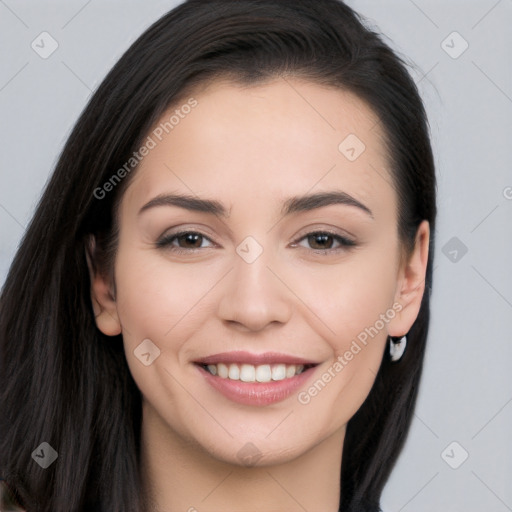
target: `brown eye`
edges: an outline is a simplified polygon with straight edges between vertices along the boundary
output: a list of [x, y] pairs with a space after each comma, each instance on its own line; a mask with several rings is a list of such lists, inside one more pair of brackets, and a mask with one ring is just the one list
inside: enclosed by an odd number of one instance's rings
[[311, 232], [298, 241], [306, 240], [309, 246], [315, 253], [326, 254], [333, 253], [347, 249], [356, 245], [354, 241], [336, 234], [327, 232]]
[[323, 233], [317, 234], [311, 234], [307, 236], [310, 246], [314, 249], [330, 249], [334, 242], [334, 237], [331, 235]]
[[156, 246], [160, 248], [165, 248], [172, 251], [179, 252], [194, 251], [203, 248], [208, 248], [208, 246], [202, 248], [202, 244], [206, 241], [211, 242], [206, 236], [198, 232], [188, 231], [167, 235], [157, 241]]
[[197, 248], [201, 247], [202, 242], [203, 238], [201, 234], [197, 233], [188, 233], [177, 236], [176, 238], [180, 247], [189, 248]]

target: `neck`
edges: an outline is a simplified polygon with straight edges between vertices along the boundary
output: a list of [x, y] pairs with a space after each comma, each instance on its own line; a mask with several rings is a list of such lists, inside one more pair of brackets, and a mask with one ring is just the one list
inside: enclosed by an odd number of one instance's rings
[[151, 406], [144, 402], [141, 438], [141, 471], [145, 494], [150, 504], [149, 512], [208, 512], [221, 510], [225, 512], [238, 512], [249, 509], [253, 512], [272, 512], [285, 510], [289, 512], [303, 512], [307, 510], [321, 510], [325, 512], [339, 512], [341, 460], [345, 429], [338, 430], [308, 451], [293, 460], [271, 465], [240, 466], [213, 458], [206, 450], [195, 443], [180, 436], [168, 426]]

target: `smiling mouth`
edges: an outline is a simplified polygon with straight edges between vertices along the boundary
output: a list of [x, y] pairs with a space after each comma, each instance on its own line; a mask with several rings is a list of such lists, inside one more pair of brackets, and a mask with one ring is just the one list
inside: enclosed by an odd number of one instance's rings
[[255, 365], [243, 363], [226, 363], [208, 364], [196, 363], [213, 376], [223, 379], [245, 382], [256, 383], [266, 383], [285, 380], [296, 376], [317, 365], [315, 364], [267, 364]]

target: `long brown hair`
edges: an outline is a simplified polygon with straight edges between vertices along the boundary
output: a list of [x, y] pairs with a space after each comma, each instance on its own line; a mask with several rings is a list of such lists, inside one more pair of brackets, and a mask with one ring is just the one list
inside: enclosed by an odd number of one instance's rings
[[[381, 492], [406, 437], [416, 400], [428, 329], [436, 208], [435, 171], [426, 114], [417, 89], [402, 59], [350, 8], [339, 0], [188, 0], [162, 17], [133, 43], [97, 89], [73, 129], [13, 261], [0, 299], [0, 476], [8, 482], [27, 511], [48, 512], [92, 511], [135, 512], [145, 511], [139, 471], [141, 396], [126, 364], [121, 335], [110, 339], [97, 330], [91, 303], [85, 248], [89, 234], [95, 236], [107, 256], [115, 253], [116, 207], [136, 169], [101, 199], [97, 191], [126, 162], [143, 141], [153, 123], [193, 85], [223, 76], [249, 84], [288, 74], [353, 92], [367, 103], [378, 116], [386, 137], [391, 171], [398, 199], [400, 239], [405, 248], [411, 249], [419, 222], [425, 219], [430, 222], [431, 236], [425, 292], [418, 317], [408, 335], [408, 348], [401, 362], [393, 365], [385, 356], [369, 396], [348, 424], [342, 462], [340, 510], [344, 512], [378, 511]], [[45, 470], [35, 463], [30, 454], [44, 441], [57, 450], [58, 460]]]

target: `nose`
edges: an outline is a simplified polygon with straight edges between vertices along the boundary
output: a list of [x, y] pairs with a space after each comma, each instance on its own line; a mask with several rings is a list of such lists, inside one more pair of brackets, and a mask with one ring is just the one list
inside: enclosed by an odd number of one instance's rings
[[243, 252], [234, 255], [233, 268], [227, 275], [221, 292], [222, 296], [218, 308], [218, 316], [231, 328], [235, 327], [241, 331], [260, 331], [270, 324], [285, 324], [290, 318], [292, 311], [292, 303], [289, 292], [279, 275], [279, 266], [275, 260], [270, 257], [272, 251], [264, 250], [253, 262], [251, 258], [244, 258]]

